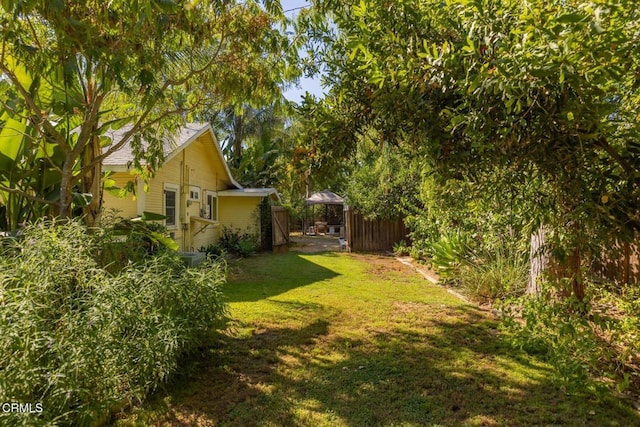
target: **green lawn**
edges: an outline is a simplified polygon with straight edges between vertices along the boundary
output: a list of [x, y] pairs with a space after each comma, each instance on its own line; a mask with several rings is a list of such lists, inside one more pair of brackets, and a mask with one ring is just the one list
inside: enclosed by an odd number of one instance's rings
[[640, 425], [639, 415], [614, 403], [593, 401], [585, 395], [568, 395], [554, 379], [549, 366], [509, 347], [500, 337], [497, 322], [485, 313], [458, 300], [443, 289], [432, 285], [393, 259], [340, 253], [306, 254], [292, 253], [253, 257], [232, 265], [227, 290], [233, 321], [229, 329], [198, 357], [185, 362], [186, 372], [145, 404], [118, 422], [124, 425], [159, 425], [307, 426], [449, 426], [468, 425], [489, 426], [573, 425], [614, 426]]

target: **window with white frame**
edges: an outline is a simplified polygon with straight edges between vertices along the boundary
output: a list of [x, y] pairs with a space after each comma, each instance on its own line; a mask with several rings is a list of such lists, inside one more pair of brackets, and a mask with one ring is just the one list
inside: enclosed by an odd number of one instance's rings
[[164, 215], [166, 216], [165, 225], [169, 228], [173, 228], [177, 226], [177, 221], [179, 213], [178, 210], [179, 192], [179, 188], [177, 185], [169, 184], [164, 184]]
[[205, 191], [205, 198], [204, 217], [210, 220], [214, 221], [218, 221], [218, 217], [217, 210], [218, 212], [217, 200], [217, 193], [212, 191]]
[[194, 186], [190, 186], [189, 189], [189, 200], [194, 201], [200, 201], [200, 187]]

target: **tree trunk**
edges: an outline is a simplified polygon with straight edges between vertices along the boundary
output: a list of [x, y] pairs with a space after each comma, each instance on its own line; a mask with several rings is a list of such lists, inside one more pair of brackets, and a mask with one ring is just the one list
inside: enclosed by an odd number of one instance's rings
[[571, 228], [574, 235], [573, 247], [566, 260], [567, 261], [560, 266], [560, 277], [569, 280], [563, 292], [565, 297], [575, 296], [576, 299], [581, 302], [584, 300], [585, 294], [584, 281], [583, 281], [581, 265], [582, 255], [582, 246], [581, 242], [583, 242], [581, 225], [578, 221], [574, 221]]
[[577, 243], [567, 261], [568, 272], [569, 276], [571, 289], [570, 290], [577, 299], [582, 302], [585, 297], [585, 290], [581, 267], [581, 248]]
[[[102, 207], [102, 164], [99, 162], [84, 175], [82, 182], [82, 192], [91, 194], [92, 198], [89, 204], [83, 208], [84, 220], [87, 226], [92, 227], [99, 224]], [[82, 165], [87, 165], [93, 162], [95, 158], [101, 154], [101, 148], [99, 144], [99, 138], [94, 136], [83, 152], [82, 161]]]
[[244, 125], [242, 116], [234, 115], [233, 120], [233, 132], [234, 132], [232, 145], [233, 149], [233, 157], [234, 167], [238, 168], [242, 154], [242, 145], [244, 137]]
[[540, 285], [540, 280], [542, 280], [542, 274], [547, 268], [549, 264], [549, 256], [545, 246], [545, 230], [543, 225], [542, 225], [531, 235], [530, 252], [530, 271], [529, 280], [526, 292], [532, 295], [539, 295], [541, 290]]
[[60, 188], [60, 196], [58, 204], [58, 211], [56, 216], [67, 219], [71, 218], [73, 197], [73, 169], [74, 161], [72, 153], [68, 153], [65, 157], [65, 160], [63, 164]]
[[[530, 272], [529, 281], [526, 292], [532, 295], [539, 295], [541, 290], [540, 285], [541, 276], [548, 268], [556, 280], [568, 279], [567, 285], [558, 291], [564, 299], [574, 295], [578, 301], [583, 301], [585, 296], [585, 290], [581, 267], [581, 262], [582, 256], [580, 243], [576, 242], [570, 254], [567, 258], [565, 262], [561, 263], [556, 260], [551, 260], [548, 251], [545, 247], [545, 236], [546, 232], [544, 227], [540, 226], [538, 230], [531, 235], [530, 260]], [[579, 233], [579, 226], [575, 225], [574, 230]]]

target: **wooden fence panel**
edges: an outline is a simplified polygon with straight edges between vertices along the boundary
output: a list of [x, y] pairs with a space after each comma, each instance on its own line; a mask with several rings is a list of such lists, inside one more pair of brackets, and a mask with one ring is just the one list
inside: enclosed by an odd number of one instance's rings
[[278, 251], [280, 247], [283, 247], [289, 243], [289, 215], [287, 210], [280, 206], [271, 206], [272, 224], [272, 239], [274, 251]]
[[640, 279], [640, 236], [636, 236], [635, 243], [624, 243], [613, 245], [608, 253], [604, 255], [602, 264], [595, 265], [594, 272], [602, 277], [617, 283], [637, 283]]
[[393, 249], [393, 245], [399, 241], [407, 239], [407, 230], [402, 219], [392, 220], [367, 220], [360, 214], [351, 209], [345, 210], [345, 238], [348, 252], [374, 252], [389, 251]]

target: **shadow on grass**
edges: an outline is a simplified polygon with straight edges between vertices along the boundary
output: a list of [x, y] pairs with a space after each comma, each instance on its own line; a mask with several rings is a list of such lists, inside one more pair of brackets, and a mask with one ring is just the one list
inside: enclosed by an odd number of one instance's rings
[[[193, 362], [191, 380], [173, 386], [169, 397], [170, 405], [156, 402], [166, 422], [175, 425], [190, 425], [195, 420], [205, 424], [241, 426], [260, 425], [336, 425], [359, 426], [392, 425], [551, 425], [586, 426], [640, 425], [640, 417], [623, 408], [589, 400], [583, 395], [567, 395], [555, 381], [548, 367], [523, 354], [518, 354], [498, 337], [495, 324], [471, 307], [450, 308], [448, 314], [436, 320], [419, 316], [414, 324], [371, 330], [357, 338], [332, 333], [331, 321], [318, 318], [299, 328], [271, 327], [259, 330], [249, 337], [224, 336], [216, 347]], [[402, 317], [403, 313], [399, 311], [392, 315], [390, 324]]]
[[[246, 260], [234, 267], [237, 271], [233, 283], [226, 286], [224, 292], [229, 302], [254, 302], [281, 294], [293, 289], [336, 277], [339, 273], [314, 263], [306, 258], [313, 258], [314, 255], [290, 252], [285, 254], [259, 256]], [[333, 254], [322, 253], [324, 257], [333, 256]]]

